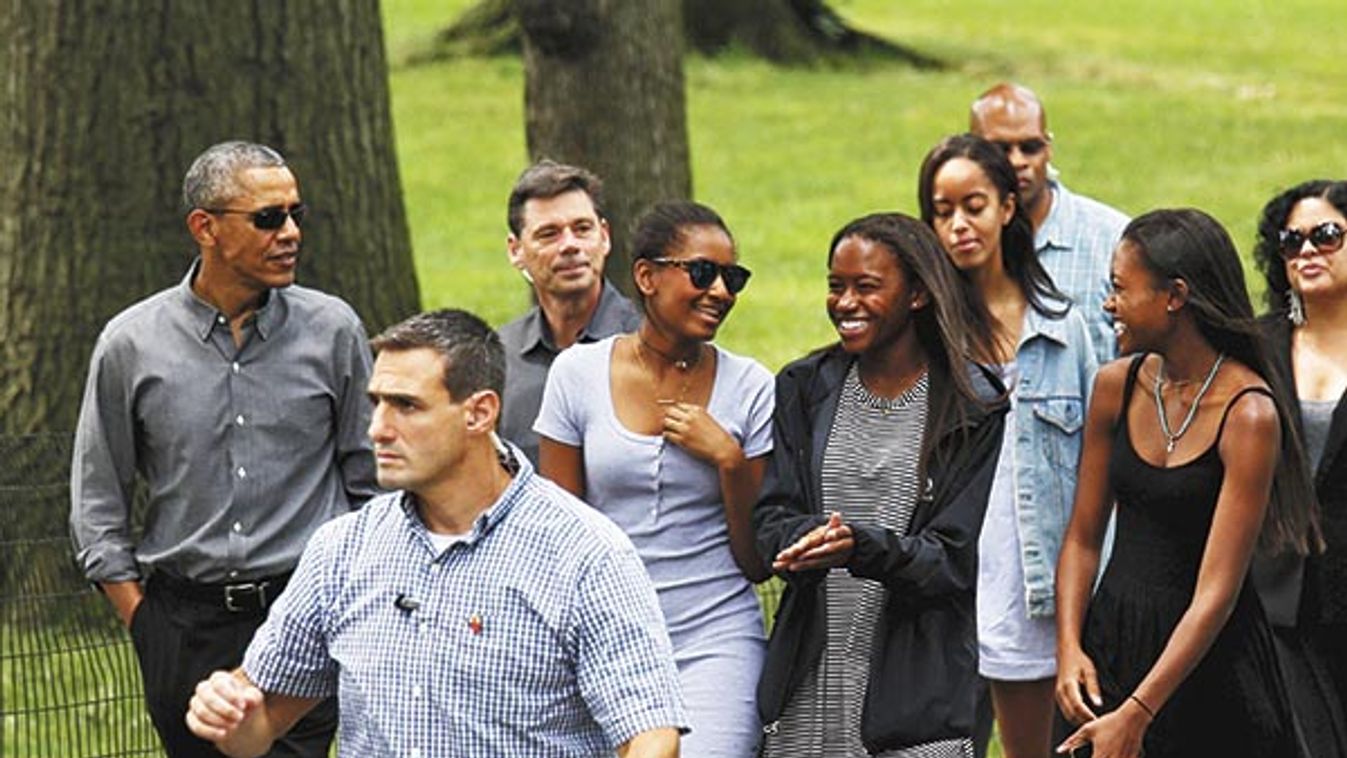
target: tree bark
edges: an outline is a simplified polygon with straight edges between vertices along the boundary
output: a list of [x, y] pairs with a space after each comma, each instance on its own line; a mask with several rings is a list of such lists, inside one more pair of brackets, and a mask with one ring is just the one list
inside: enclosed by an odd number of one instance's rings
[[[940, 60], [896, 42], [854, 28], [824, 0], [680, 0], [683, 10], [682, 36], [689, 48], [710, 56], [735, 47], [780, 64], [806, 64], [851, 56], [870, 56], [898, 60], [920, 68], [941, 68]], [[495, 55], [519, 53], [520, 47], [519, 23], [513, 7], [516, 0], [478, 0], [447, 28], [440, 32], [432, 48], [412, 56], [413, 62], [442, 59], [459, 55]]]
[[300, 280], [348, 299], [373, 330], [416, 310], [419, 298], [394, 151], [380, 14], [371, 0], [263, 0], [151, 2], [147, 0], [91, 0], [81, 3], [7, 2], [0, 11], [0, 69], [6, 72], [0, 96], [0, 313], [0, 434], [73, 429], [92, 343], [108, 318], [132, 302], [179, 281], [195, 251], [184, 227], [180, 196], [181, 178], [193, 157], [212, 143], [235, 138], [268, 143], [285, 154], [313, 211], [306, 223]]
[[613, 236], [613, 251], [606, 266], [611, 280], [625, 291], [631, 292], [629, 239], [635, 220], [655, 201], [689, 198], [691, 189], [681, 45], [677, 36], [670, 37], [668, 30], [681, 28], [679, 0], [517, 0], [523, 35], [525, 71], [525, 123], [528, 152], [535, 159], [545, 157], [590, 168], [604, 180], [606, 207]]

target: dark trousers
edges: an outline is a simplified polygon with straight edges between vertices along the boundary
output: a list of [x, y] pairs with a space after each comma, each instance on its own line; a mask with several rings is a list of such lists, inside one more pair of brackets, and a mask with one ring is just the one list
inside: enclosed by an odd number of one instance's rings
[[[152, 578], [147, 584], [144, 601], [135, 610], [130, 629], [142, 673], [147, 709], [170, 758], [221, 757], [212, 744], [192, 735], [184, 722], [188, 704], [198, 682], [217, 669], [231, 670], [240, 665], [246, 647], [265, 617], [265, 610], [230, 611], [220, 603], [182, 597]], [[268, 756], [296, 756], [326, 758], [338, 722], [335, 697], [318, 705], [273, 747]]]

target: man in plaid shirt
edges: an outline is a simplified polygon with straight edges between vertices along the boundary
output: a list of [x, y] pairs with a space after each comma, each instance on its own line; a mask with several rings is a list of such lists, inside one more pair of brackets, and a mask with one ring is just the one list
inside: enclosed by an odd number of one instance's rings
[[1087, 322], [1097, 360], [1101, 365], [1115, 358], [1116, 346], [1111, 318], [1101, 308], [1110, 291], [1110, 265], [1113, 252], [1129, 219], [1126, 214], [1088, 197], [1070, 192], [1056, 177], [1050, 163], [1053, 154], [1052, 133], [1048, 130], [1045, 110], [1036, 95], [1026, 87], [1002, 82], [981, 95], [972, 105], [969, 130], [1004, 149], [1017, 174], [1019, 199], [1028, 213], [1035, 230], [1035, 244], [1039, 258], [1058, 288], [1075, 302]]
[[630, 541], [606, 517], [534, 473], [526, 459], [495, 436], [504, 372], [503, 350], [497, 334], [474, 315], [454, 310], [418, 315], [377, 336], [372, 345], [379, 353], [368, 388], [374, 410], [371, 428], [381, 486], [393, 491], [320, 528], [307, 545], [295, 574], [235, 672], [217, 672], [199, 685], [186, 717], [189, 728], [233, 756], [260, 755], [308, 709], [328, 695], [340, 694], [339, 750], [351, 757], [557, 755], [675, 756], [686, 721], [670, 644], [652, 585]]

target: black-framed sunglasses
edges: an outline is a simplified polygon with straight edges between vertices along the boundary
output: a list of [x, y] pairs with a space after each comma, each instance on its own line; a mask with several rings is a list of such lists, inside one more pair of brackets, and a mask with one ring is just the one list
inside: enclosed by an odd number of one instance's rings
[[287, 218], [293, 218], [297, 226], [302, 224], [308, 208], [304, 203], [300, 203], [288, 208], [281, 206], [270, 206], [257, 210], [250, 210], [215, 208], [203, 208], [206, 212], [214, 214], [230, 214], [247, 215], [256, 229], [266, 231], [274, 231], [284, 226]]
[[686, 271], [693, 286], [701, 290], [709, 289], [718, 277], [722, 278], [727, 291], [732, 294], [742, 291], [751, 276], [751, 271], [737, 264], [723, 265], [702, 258], [680, 259], [663, 257], [650, 259], [653, 264], [676, 266]]
[[1318, 253], [1326, 254], [1338, 251], [1343, 247], [1346, 228], [1334, 221], [1325, 221], [1313, 227], [1307, 232], [1289, 228], [1281, 230], [1278, 235], [1279, 250], [1282, 257], [1287, 260], [1292, 260], [1300, 255], [1306, 240], [1310, 242]]
[[1017, 148], [1024, 156], [1033, 156], [1037, 155], [1047, 148], [1049, 144], [1047, 140], [1040, 138], [1032, 138], [1024, 140], [1016, 141], [1001, 140], [992, 142], [998, 147], [1008, 156]]

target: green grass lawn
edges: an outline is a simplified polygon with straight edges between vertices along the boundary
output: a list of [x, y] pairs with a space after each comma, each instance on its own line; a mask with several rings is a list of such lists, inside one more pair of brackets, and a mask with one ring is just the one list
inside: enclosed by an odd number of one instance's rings
[[[1055, 164], [1067, 185], [1134, 214], [1160, 206], [1197, 206], [1223, 221], [1248, 259], [1258, 211], [1273, 193], [1306, 178], [1347, 175], [1347, 62], [1332, 26], [1341, 10], [1330, 0], [1196, 0], [1180, 3], [1140, 0], [1092, 3], [903, 0], [834, 0], [833, 5], [856, 24], [952, 62], [949, 70], [925, 73], [879, 62], [817, 69], [778, 68], [740, 56], [687, 61], [689, 125], [696, 198], [719, 209], [738, 237], [742, 259], [756, 274], [720, 336], [721, 343], [775, 368], [832, 338], [823, 310], [825, 244], [840, 225], [865, 212], [892, 208], [914, 213], [917, 168], [927, 149], [944, 134], [966, 130], [968, 102], [997, 80], [1015, 79], [1035, 89], [1045, 101], [1055, 136]], [[400, 64], [468, 4], [468, 0], [386, 0], [384, 6], [399, 157], [425, 307], [465, 306], [499, 325], [527, 306], [526, 288], [504, 261], [504, 203], [513, 179], [526, 163], [522, 118], [522, 65], [515, 59], [469, 59], [418, 67]], [[596, 118], [622, 118], [613, 104], [595, 103]], [[1257, 295], [1262, 284], [1251, 275], [1249, 288]]]
[[[1347, 175], [1347, 62], [1338, 40], [1339, 3], [1322, 0], [1192, 0], [1177, 3], [1143, 0], [1091, 3], [904, 0], [832, 0], [841, 13], [866, 28], [953, 62], [946, 71], [922, 73], [880, 62], [814, 69], [777, 68], [740, 56], [687, 61], [689, 122], [696, 197], [720, 209], [739, 239], [742, 259], [756, 274], [720, 338], [730, 348], [756, 357], [773, 369], [832, 337], [823, 313], [825, 243], [842, 222], [880, 208], [914, 211], [917, 165], [937, 138], [965, 128], [968, 101], [996, 80], [1013, 78], [1035, 88], [1047, 103], [1061, 177], [1073, 188], [1135, 213], [1159, 206], [1194, 205], [1224, 221], [1243, 252], [1251, 249], [1256, 212], [1274, 192], [1308, 177]], [[499, 324], [527, 306], [525, 286], [504, 260], [504, 198], [526, 161], [522, 122], [522, 66], [516, 59], [473, 59], [416, 67], [401, 64], [471, 0], [384, 0], [397, 147], [425, 307], [464, 306]], [[106, 695], [110, 676], [136, 676], [127, 654], [113, 657], [112, 674], [89, 669], [94, 653], [70, 651], [29, 664], [37, 633], [0, 625], [0, 698], [7, 708], [0, 753], [40, 754], [66, 722], [81, 725], [75, 738], [95, 752], [126, 741], [119, 730], [145, 728], [138, 703]], [[39, 692], [91, 692], [76, 720], [59, 716]], [[52, 723], [19, 724], [14, 713], [53, 712]], [[91, 650], [122, 650], [124, 641], [113, 637], [88, 642]], [[596, 118], [622, 118], [612, 104], [595, 103]]]
[[[915, 210], [916, 168], [928, 148], [945, 133], [964, 130], [969, 100], [996, 80], [1014, 78], [1036, 89], [1045, 100], [1056, 139], [1056, 165], [1067, 185], [1134, 213], [1161, 206], [1190, 205], [1206, 209], [1226, 224], [1242, 251], [1251, 249], [1256, 213], [1274, 192], [1307, 177], [1347, 174], [1347, 59], [1321, 28], [1339, 15], [1332, 2], [1207, 2], [1021, 3], [837, 0], [834, 5], [855, 23], [953, 62], [950, 70], [929, 74], [879, 62], [842, 68], [782, 69], [738, 56], [687, 62], [689, 123], [696, 197], [721, 211], [738, 237], [742, 259], [756, 274], [719, 340], [729, 348], [755, 356], [773, 369], [832, 337], [822, 309], [824, 245], [842, 222], [877, 209]], [[504, 203], [511, 182], [526, 161], [522, 122], [522, 66], [517, 59], [473, 59], [416, 67], [400, 64], [468, 4], [467, 0], [389, 0], [384, 3], [398, 151], [425, 306], [464, 306], [499, 324], [526, 307], [526, 289], [504, 260]], [[596, 117], [621, 118], [610, 104], [595, 103]]]

